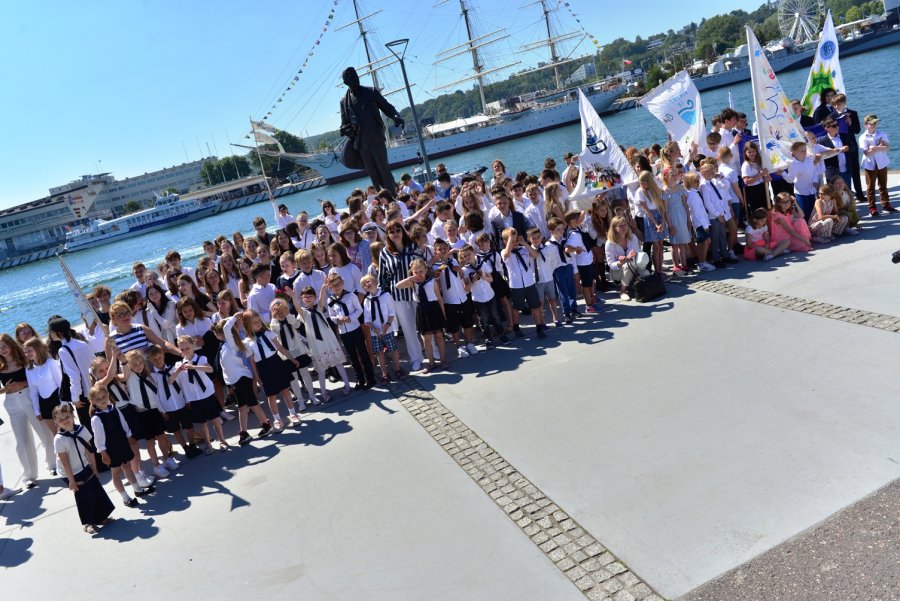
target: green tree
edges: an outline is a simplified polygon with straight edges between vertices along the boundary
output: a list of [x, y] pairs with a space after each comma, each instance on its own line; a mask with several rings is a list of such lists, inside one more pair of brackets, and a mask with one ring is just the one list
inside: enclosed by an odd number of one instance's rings
[[[283, 179], [298, 169], [297, 165], [288, 159], [262, 154], [262, 166], [267, 176]], [[272, 135], [279, 141], [286, 152], [291, 153], [307, 153], [307, 146], [303, 139], [285, 131], [279, 131]], [[254, 169], [260, 170], [259, 156], [254, 150], [247, 154]], [[274, 152], [278, 150], [275, 145], [261, 145], [260, 148]]]
[[659, 65], [654, 65], [649, 68], [645, 74], [644, 86], [648, 91], [659, 85], [660, 82], [664, 81], [673, 75], [672, 71], [668, 71]]
[[854, 6], [849, 8], [846, 12], [844, 16], [845, 21], [848, 22], [859, 20], [865, 17], [863, 10], [860, 6]]
[[251, 171], [250, 164], [245, 156], [233, 155], [216, 160], [205, 161], [201, 170], [201, 175], [207, 185], [214, 185], [238, 179], [250, 175]]
[[743, 26], [745, 22], [741, 17], [747, 15], [741, 11], [735, 11], [729, 14], [713, 16], [705, 21], [700, 27], [696, 35], [697, 53], [698, 58], [704, 58], [699, 52], [700, 48], [712, 48], [715, 53], [720, 53], [728, 48], [738, 45], [743, 37]]
[[163, 191], [163, 195], [178, 194], [182, 192], [178, 189], [172, 186], [168, 187]]
[[122, 214], [130, 214], [138, 211], [143, 208], [140, 202], [133, 200], [129, 200], [123, 205], [122, 210]]

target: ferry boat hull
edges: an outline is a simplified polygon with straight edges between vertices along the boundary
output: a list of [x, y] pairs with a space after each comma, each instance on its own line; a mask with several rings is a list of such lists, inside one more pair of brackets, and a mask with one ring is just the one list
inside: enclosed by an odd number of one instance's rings
[[[535, 106], [515, 119], [446, 136], [427, 139], [425, 145], [429, 159], [436, 159], [473, 149], [534, 134], [579, 122], [578, 99], [543, 107]], [[328, 185], [365, 177], [366, 171], [349, 169], [340, 162], [340, 150], [312, 154], [297, 161], [316, 170]], [[418, 143], [414, 142], [388, 148], [388, 159], [390, 167], [394, 169], [422, 162], [418, 150]], [[599, 114], [608, 112], [614, 101], [625, 93], [626, 88], [622, 86], [612, 90], [592, 93], [588, 98]]]
[[212, 215], [216, 212], [216, 205], [210, 205], [203, 208], [184, 215], [177, 215], [169, 218], [165, 218], [151, 223], [128, 227], [126, 231], [121, 230], [83, 242], [67, 242], [64, 250], [69, 253], [99, 246], [138, 235], [177, 225], [183, 222], [199, 219]]

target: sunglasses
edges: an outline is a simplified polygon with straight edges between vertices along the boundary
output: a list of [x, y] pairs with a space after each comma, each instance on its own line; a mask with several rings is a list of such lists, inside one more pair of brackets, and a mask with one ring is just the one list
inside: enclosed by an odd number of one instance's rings
[[403, 231], [403, 229], [401, 228], [391, 228], [387, 230], [389, 234], [402, 233]]

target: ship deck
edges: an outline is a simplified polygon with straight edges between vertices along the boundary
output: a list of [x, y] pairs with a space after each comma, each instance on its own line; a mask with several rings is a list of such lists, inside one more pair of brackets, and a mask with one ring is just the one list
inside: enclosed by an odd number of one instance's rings
[[[669, 286], [668, 296], [648, 304], [623, 303], [609, 294], [601, 311], [539, 341], [529, 338], [473, 358], [454, 361], [450, 370], [348, 397], [304, 417], [304, 425], [242, 448], [189, 461], [137, 509], [128, 509], [112, 494], [118, 520], [92, 539], [80, 531], [71, 493], [44, 475], [39, 487], [0, 504], [0, 561], [6, 590], [23, 590], [36, 599], [71, 596], [73, 579], [84, 567], [61, 557], [131, 557], [133, 569], [110, 569], [79, 592], [106, 599], [128, 589], [130, 599], [158, 598], [160, 591], [204, 597], [326, 600], [485, 600], [668, 599], [711, 600], [896, 598], [900, 488], [900, 409], [896, 401], [896, 354], [900, 333], [900, 265], [891, 264], [890, 254], [900, 247], [900, 216], [865, 219], [863, 233], [810, 253], [764, 263], [745, 263]], [[7, 486], [15, 485], [18, 468], [12, 435], [7, 425], [0, 430], [0, 455]], [[900, 200], [900, 173], [891, 173], [892, 196]]]

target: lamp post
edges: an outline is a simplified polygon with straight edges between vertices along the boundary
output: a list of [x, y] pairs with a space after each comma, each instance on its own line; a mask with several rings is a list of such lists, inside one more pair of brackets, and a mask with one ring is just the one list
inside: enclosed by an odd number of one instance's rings
[[[419, 150], [423, 160], [426, 172], [426, 179], [431, 179], [431, 170], [422, 135], [420, 128], [420, 124], [414, 103], [406, 72], [404, 59], [409, 40], [407, 39], [400, 39], [387, 43], [385, 46], [397, 59], [400, 65], [409, 103], [412, 113], [417, 140], [418, 140]], [[398, 54], [395, 48], [402, 46]]]

